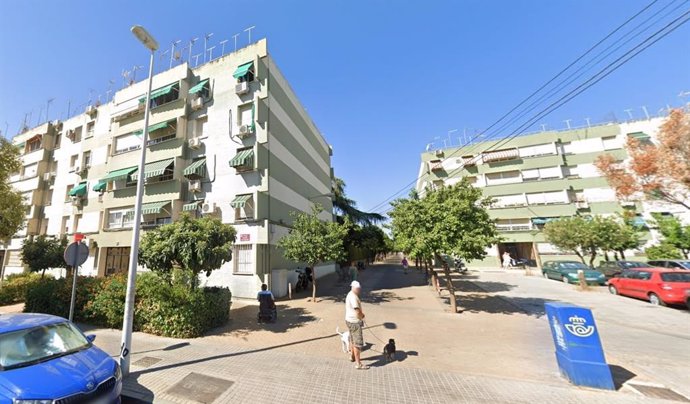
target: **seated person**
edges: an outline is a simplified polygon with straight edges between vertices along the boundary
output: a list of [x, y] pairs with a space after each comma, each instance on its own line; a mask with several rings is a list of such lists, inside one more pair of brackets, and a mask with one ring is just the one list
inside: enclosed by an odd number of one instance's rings
[[267, 286], [266, 284], [262, 284], [261, 287], [261, 291], [258, 292], [257, 296], [257, 300], [260, 301], [261, 301], [261, 299], [262, 295], [266, 295], [270, 296], [271, 303], [272, 302], [274, 302], [274, 297], [271, 291], [269, 291]]
[[257, 295], [257, 299], [260, 303], [259, 308], [259, 323], [263, 320], [275, 321], [277, 317], [277, 311], [273, 294], [268, 289], [267, 284], [262, 284], [261, 290]]

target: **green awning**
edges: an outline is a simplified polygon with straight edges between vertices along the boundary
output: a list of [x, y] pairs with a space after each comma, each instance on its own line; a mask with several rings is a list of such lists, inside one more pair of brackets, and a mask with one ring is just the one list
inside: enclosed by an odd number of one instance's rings
[[[144, 178], [147, 179], [153, 177], [162, 175], [168, 167], [170, 167], [174, 162], [174, 158], [169, 158], [171, 159], [163, 160], [151, 163], [145, 165], [144, 172]], [[132, 181], [136, 181], [138, 178], [138, 172], [135, 172], [130, 175]]]
[[233, 74], [233, 77], [237, 79], [247, 74], [253, 66], [253, 61], [241, 65], [237, 68]]
[[206, 79], [201, 81], [200, 82], [191, 88], [190, 87], [189, 94], [194, 94], [201, 91], [208, 83], [210, 79]]
[[183, 205], [183, 211], [194, 211], [198, 210], [199, 206], [200, 205], [202, 201], [198, 200], [200, 201], [196, 201]]
[[[149, 126], [148, 130], [149, 132], [150, 133], [157, 130], [167, 128], [173, 120], [170, 121], [163, 122], [153, 125]], [[141, 136], [143, 134], [143, 130], [139, 130], [135, 132], [132, 133], [137, 136]]]
[[137, 171], [137, 167], [128, 167], [130, 168], [121, 169], [109, 172], [105, 177], [100, 180], [102, 182], [107, 182], [125, 179], [133, 173]]
[[84, 196], [87, 192], [87, 183], [85, 182], [81, 182], [70, 190], [68, 194], [70, 195], [68, 196]]
[[243, 166], [247, 166], [251, 164], [251, 160], [254, 154], [254, 149], [246, 149], [238, 152], [236, 156], [231, 159], [229, 163], [230, 166], [235, 168]]
[[535, 218], [532, 218], [531, 220], [533, 225], [543, 225], [547, 223], [558, 219], [556, 218], [546, 218], [539, 217]]
[[93, 191], [100, 192], [105, 192], [107, 184], [107, 182], [102, 180], [98, 180], [100, 181], [92, 187]]
[[231, 202], [231, 206], [234, 208], [244, 208], [246, 202], [252, 198], [252, 194], [248, 194], [244, 195], [239, 195], [234, 198]]
[[159, 201], [161, 202], [157, 202], [147, 203], [142, 205], [142, 213], [143, 215], [152, 214], [160, 214], [164, 207], [165, 207], [170, 204], [170, 201]]
[[195, 161], [190, 165], [184, 169], [183, 174], [186, 177], [194, 179], [195, 178], [202, 178], [205, 176], [206, 164], [206, 159], [205, 157]]
[[14, 145], [19, 149], [21, 150], [25, 148], [25, 143], [24, 142]]
[[[152, 99], [170, 93], [174, 87], [179, 83], [175, 82], [166, 86], [152, 91], [150, 97]], [[142, 96], [144, 97], [139, 98], [139, 102], [141, 103], [145, 102], [146, 98], [146, 96]]]
[[632, 217], [631, 222], [632, 226], [637, 227], [643, 227], [647, 226], [647, 224], [643, 217], [637, 216], [633, 218]]
[[651, 137], [647, 134], [643, 132], [636, 132], [632, 133], [629, 133], [628, 136], [637, 140], [642, 141], [649, 140], [650, 138]]

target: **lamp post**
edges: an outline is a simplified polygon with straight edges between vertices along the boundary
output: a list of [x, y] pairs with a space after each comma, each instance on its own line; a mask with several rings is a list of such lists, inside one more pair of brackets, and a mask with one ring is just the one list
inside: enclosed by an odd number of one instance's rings
[[137, 38], [151, 53], [150, 58], [148, 83], [145, 101], [144, 124], [138, 172], [136, 196], [134, 211], [134, 221], [132, 231], [132, 238], [128, 272], [122, 339], [120, 355], [120, 364], [123, 376], [129, 374], [135, 295], [135, 283], [137, 272], [137, 268], [142, 201], [144, 186], [144, 173], [147, 145], [150, 108], [150, 99], [152, 84], [154, 53], [158, 48], [158, 42], [142, 27], [137, 25], [132, 27], [131, 31]]

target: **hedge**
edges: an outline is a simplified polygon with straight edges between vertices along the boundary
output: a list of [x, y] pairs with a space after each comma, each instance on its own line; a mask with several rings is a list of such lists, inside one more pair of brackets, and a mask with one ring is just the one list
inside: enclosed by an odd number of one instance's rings
[[[12, 274], [7, 276], [0, 287], [0, 305], [6, 305], [20, 303], [24, 301], [27, 290], [32, 287], [41, 280], [41, 275], [37, 273], [22, 273], [20, 274]], [[51, 278], [48, 274], [46, 277]]]
[[[136, 286], [137, 291], [134, 324], [134, 330], [162, 336], [178, 338], [189, 338], [201, 336], [210, 329], [223, 325], [228, 321], [231, 296], [228, 288], [200, 288], [190, 289], [184, 285], [176, 284], [170, 285], [151, 272], [138, 275]], [[89, 324], [117, 328], [122, 326], [126, 288], [126, 275], [116, 275], [104, 278], [79, 277], [78, 289], [75, 319]], [[69, 309], [71, 283], [65, 279], [47, 280], [28, 292], [24, 312], [40, 312], [67, 317]]]

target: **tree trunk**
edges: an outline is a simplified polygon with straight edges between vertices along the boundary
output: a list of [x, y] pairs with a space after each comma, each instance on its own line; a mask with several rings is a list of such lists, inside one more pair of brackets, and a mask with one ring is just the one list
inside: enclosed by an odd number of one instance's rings
[[311, 266], [312, 270], [311, 272], [312, 282], [312, 302], [316, 303], [316, 289], [317, 287], [316, 282], [315, 265], [313, 265]]
[[45, 274], [46, 269], [44, 268], [41, 273], [41, 279], [43, 279]]
[[595, 259], [597, 254], [596, 255], [596, 250], [593, 250], [591, 251], [590, 252], [589, 266], [592, 267], [593, 267]]
[[584, 257], [579, 251], [575, 250], [575, 253], [580, 259], [583, 264], [586, 264]]
[[619, 260], [618, 253], [616, 252], [614, 252], [614, 260], [617, 260], [615, 261]]
[[604, 255], [605, 261], [609, 261], [608, 251], [604, 251]]
[[624, 260], [626, 259], [624, 252], [624, 250], [621, 250], [619, 251], [621, 259]]
[[451, 308], [451, 313], [457, 313], [457, 305], [455, 293], [454, 286], [452, 282], [451, 275], [448, 263], [441, 259], [437, 255], [437, 258], [443, 262], [443, 267], [444, 273], [446, 280], [449, 293], [449, 297]]

